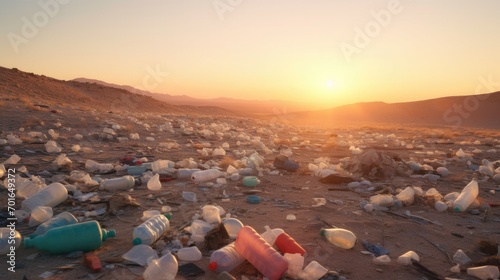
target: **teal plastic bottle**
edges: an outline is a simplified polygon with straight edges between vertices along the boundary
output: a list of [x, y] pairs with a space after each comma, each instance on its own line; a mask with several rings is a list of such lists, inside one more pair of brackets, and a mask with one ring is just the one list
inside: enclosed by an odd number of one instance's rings
[[49, 229], [45, 234], [32, 238], [23, 239], [24, 248], [36, 248], [39, 250], [54, 254], [61, 254], [76, 251], [91, 251], [99, 248], [106, 239], [117, 236], [115, 230], [111, 230], [101, 229], [100, 225], [96, 220]]

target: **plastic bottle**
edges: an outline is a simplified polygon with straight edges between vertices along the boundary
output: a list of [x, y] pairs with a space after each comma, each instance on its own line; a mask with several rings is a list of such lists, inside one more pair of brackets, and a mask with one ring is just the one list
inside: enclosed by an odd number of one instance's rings
[[478, 183], [476, 179], [474, 179], [466, 186], [465, 186], [461, 193], [453, 203], [453, 209], [457, 212], [462, 212], [466, 210], [474, 201], [478, 195]]
[[245, 186], [249, 187], [253, 187], [257, 186], [260, 182], [260, 180], [255, 176], [245, 176], [242, 181], [242, 184]]
[[150, 262], [147, 268], [143, 274], [144, 280], [174, 280], [177, 274], [178, 268], [178, 263], [175, 257], [170, 253], [170, 252], [158, 259], [155, 259]]
[[329, 241], [336, 246], [346, 249], [351, 249], [355, 244], [356, 240], [356, 236], [351, 231], [344, 229], [336, 228], [332, 228], [330, 229], [322, 229], [320, 230], [320, 234], [321, 236], [325, 236], [328, 240]]
[[191, 176], [191, 180], [197, 183], [214, 180], [223, 174], [222, 172], [216, 169], [211, 169], [207, 170], [199, 171], [194, 172]]
[[254, 229], [248, 226], [244, 226], [240, 231], [235, 242], [235, 247], [237, 251], [255, 267], [258, 271], [271, 280], [279, 279], [283, 273], [287, 271], [288, 267], [288, 263], [284, 257], [275, 250], [263, 239], [260, 236]]
[[30, 238], [33, 238], [37, 236], [42, 235], [48, 231], [49, 230], [53, 228], [59, 227], [67, 225], [74, 224], [78, 223], [78, 219], [68, 212], [63, 212], [51, 218], [40, 225], [39, 225], [34, 233], [30, 235]]
[[134, 229], [133, 234], [133, 244], [136, 245], [142, 244], [146, 245], [150, 245], [158, 239], [162, 234], [168, 230], [170, 226], [169, 219], [170, 215], [166, 214], [164, 215], [157, 215], [149, 219], [139, 226]]
[[276, 246], [283, 254], [287, 253], [294, 254], [299, 254], [303, 257], [306, 252], [291, 236], [284, 232], [278, 235], [275, 241]]
[[181, 248], [177, 253], [177, 257], [182, 261], [186, 261], [191, 262], [198, 261], [202, 259], [202, 254], [200, 250], [195, 246], [191, 246], [193, 247], [189, 247]]
[[53, 215], [53, 211], [51, 207], [45, 206], [36, 206], [31, 213], [29, 221], [29, 226], [31, 227], [36, 226], [50, 219]]
[[467, 269], [467, 274], [471, 276], [476, 277], [482, 280], [494, 279], [498, 279], [500, 276], [499, 268], [496, 266], [491, 265], [487, 265], [487, 266], [474, 267], [470, 268]]
[[237, 236], [240, 230], [243, 226], [243, 224], [238, 219], [232, 218], [226, 218], [222, 222], [231, 239], [235, 239]]
[[227, 245], [213, 252], [210, 258], [210, 262], [209, 267], [210, 270], [219, 272], [226, 271], [231, 271], [245, 261], [245, 258], [237, 251], [235, 247], [235, 242]]
[[215, 206], [211, 205], [205, 205], [203, 208], [203, 219], [209, 223], [214, 223], [219, 224], [221, 221], [219, 209]]
[[318, 280], [328, 272], [328, 270], [317, 262], [316, 261], [312, 261], [307, 265], [301, 273], [299, 273], [299, 278], [305, 280]]
[[35, 194], [27, 199], [23, 201], [21, 205], [24, 210], [31, 211], [38, 206], [45, 206], [54, 207], [61, 203], [67, 199], [68, 195], [67, 189], [60, 183], [56, 182], [51, 184], [39, 192]]
[[[10, 247], [15, 247], [16, 249], [20, 247], [22, 240], [22, 238], [19, 232], [13, 229], [6, 227], [4, 228], [0, 228], [0, 255], [4, 256], [12, 251]], [[12, 230], [14, 233], [14, 237], [13, 239], [9, 239], [9, 235], [10, 237]]]
[[178, 180], [179, 179], [190, 179], [194, 172], [200, 171], [200, 169], [178, 169], [176, 174]]
[[127, 175], [119, 178], [108, 179], [101, 181], [99, 190], [116, 191], [123, 191], [128, 190], [133, 187], [135, 186], [135, 178], [129, 175]]
[[107, 238], [115, 237], [116, 233], [114, 230], [101, 229], [100, 224], [96, 220], [73, 224], [50, 229], [43, 235], [38, 236], [32, 239], [28, 238], [23, 241], [25, 249], [34, 247], [40, 250], [55, 254], [67, 253], [75, 251], [91, 251], [100, 247]]

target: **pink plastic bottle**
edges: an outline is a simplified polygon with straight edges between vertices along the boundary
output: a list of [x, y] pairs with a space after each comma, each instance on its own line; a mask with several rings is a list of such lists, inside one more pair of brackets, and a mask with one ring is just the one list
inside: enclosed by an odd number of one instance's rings
[[281, 275], [287, 271], [288, 267], [288, 261], [273, 248], [252, 228], [248, 226], [243, 226], [239, 232], [235, 242], [235, 249], [246, 259], [261, 273], [270, 280], [275, 280], [280, 279]]

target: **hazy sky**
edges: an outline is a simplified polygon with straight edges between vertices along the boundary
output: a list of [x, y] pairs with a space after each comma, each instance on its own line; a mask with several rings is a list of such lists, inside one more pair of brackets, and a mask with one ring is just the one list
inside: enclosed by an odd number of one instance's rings
[[[312, 1], [290, 0], [182, 0], [175, 1], [71, 0], [9, 1], [0, 0], [0, 65], [66, 80], [81, 77], [91, 78], [169, 94], [184, 94], [199, 98], [230, 97], [245, 99], [283, 99], [314, 103], [323, 107], [363, 101], [375, 101], [398, 102], [453, 95], [473, 94], [480, 83], [480, 77], [500, 82], [500, 1], [444, 0], [399, 0], [322, 0]], [[484, 86], [481, 92], [489, 92]]]

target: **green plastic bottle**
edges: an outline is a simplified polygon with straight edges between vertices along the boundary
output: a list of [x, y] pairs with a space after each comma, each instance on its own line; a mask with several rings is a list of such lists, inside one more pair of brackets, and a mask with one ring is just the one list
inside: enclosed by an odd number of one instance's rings
[[32, 239], [28, 238], [24, 239], [24, 248], [36, 248], [39, 250], [48, 252], [52, 254], [58, 254], [67, 253], [75, 251], [91, 251], [99, 248], [106, 239], [117, 236], [115, 230], [111, 229], [112, 230], [101, 229], [100, 225], [96, 220], [59, 227], [48, 230], [45, 234], [36, 237]]

